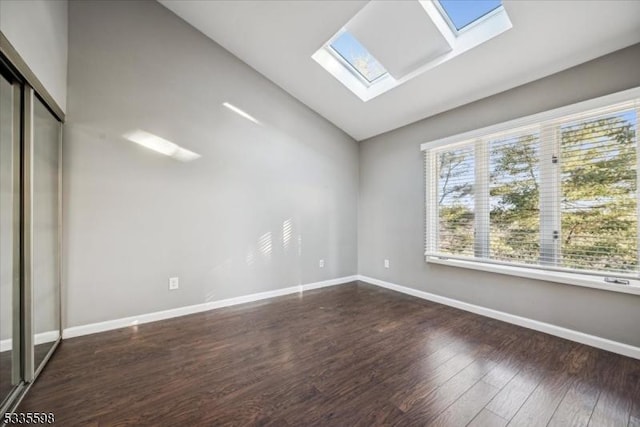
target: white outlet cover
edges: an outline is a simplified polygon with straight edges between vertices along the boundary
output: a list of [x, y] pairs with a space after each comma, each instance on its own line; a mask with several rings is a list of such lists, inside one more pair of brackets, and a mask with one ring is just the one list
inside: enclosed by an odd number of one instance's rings
[[322, 258], [319, 262], [319, 266], [320, 268], [324, 268], [325, 262]]
[[179, 289], [179, 278], [177, 277], [172, 277], [170, 278], [169, 279], [169, 290], [174, 290]]
[[385, 268], [389, 268], [390, 266], [389, 260], [387, 259], [385, 259], [384, 262], [384, 266]]

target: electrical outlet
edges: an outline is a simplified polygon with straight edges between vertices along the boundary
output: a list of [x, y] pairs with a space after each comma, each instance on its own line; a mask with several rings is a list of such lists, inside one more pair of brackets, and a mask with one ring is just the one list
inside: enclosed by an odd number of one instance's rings
[[388, 269], [389, 267], [390, 269], [390, 264], [388, 259], [385, 259], [384, 262], [384, 267]]
[[177, 277], [172, 277], [170, 278], [169, 279], [169, 290], [175, 290], [179, 289], [179, 278]]
[[320, 268], [324, 268], [325, 264], [325, 263], [324, 259], [320, 259], [319, 262], [319, 266]]

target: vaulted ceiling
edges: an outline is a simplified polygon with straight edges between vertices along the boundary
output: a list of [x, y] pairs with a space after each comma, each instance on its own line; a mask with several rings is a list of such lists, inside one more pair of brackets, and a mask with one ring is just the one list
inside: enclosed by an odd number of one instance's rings
[[[625, 47], [640, 42], [640, 0], [553, 0], [505, 0], [503, 4], [513, 25], [511, 29], [479, 46], [426, 71], [414, 78], [365, 103], [310, 57], [370, 2], [364, 1], [231, 1], [159, 0], [166, 7], [357, 140], [362, 140], [427, 117], [540, 78]], [[392, 21], [378, 30], [391, 36], [403, 30], [403, 22]]]

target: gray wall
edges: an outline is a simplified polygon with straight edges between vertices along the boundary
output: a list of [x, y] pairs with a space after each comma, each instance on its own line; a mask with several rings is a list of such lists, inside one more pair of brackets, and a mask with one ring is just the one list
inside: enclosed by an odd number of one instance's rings
[[68, 0], [0, 0], [0, 29], [28, 66], [63, 111], [66, 111], [67, 85], [68, 26]]
[[[423, 260], [424, 204], [423, 168], [420, 143], [640, 85], [640, 45], [635, 46], [532, 83], [413, 124], [369, 140], [358, 144], [154, 1], [128, 2], [70, 2], [69, 90], [63, 154], [63, 274], [66, 326], [75, 326], [355, 274], [361, 274], [635, 345], [640, 345], [640, 297], [427, 264]], [[124, 140], [121, 135], [133, 129], [147, 130], [203, 155], [199, 160], [184, 164]], [[226, 100], [253, 114], [262, 124], [256, 125], [221, 107]], [[168, 292], [167, 279], [179, 275], [181, 290]], [[391, 269], [382, 268], [384, 258], [391, 259]], [[320, 257], [327, 261], [324, 270], [317, 267]]]
[[[64, 235], [63, 273], [68, 327], [356, 274], [357, 263], [357, 216], [358, 146], [356, 142], [154, 1], [98, 2], [70, 2], [69, 89], [63, 153]], [[185, 164], [122, 139], [124, 132], [142, 128], [204, 156]], [[263, 124], [257, 125], [221, 107], [226, 100], [255, 116]], [[180, 290], [168, 292], [168, 277], [180, 276]], [[327, 261], [324, 270], [318, 267], [320, 257]]]
[[[358, 269], [360, 274], [448, 297], [630, 344], [640, 346], [640, 297], [631, 295], [430, 264], [424, 261], [424, 170], [421, 143], [627, 89], [640, 85], [640, 44], [622, 50], [531, 83], [406, 126], [360, 143], [360, 167], [358, 245]], [[383, 259], [390, 259], [390, 269], [384, 269]]]

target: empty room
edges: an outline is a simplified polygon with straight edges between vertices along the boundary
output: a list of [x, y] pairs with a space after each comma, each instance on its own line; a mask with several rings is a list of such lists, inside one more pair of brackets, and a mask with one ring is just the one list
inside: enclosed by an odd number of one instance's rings
[[119, 426], [640, 426], [640, 0], [0, 0], [0, 425]]

